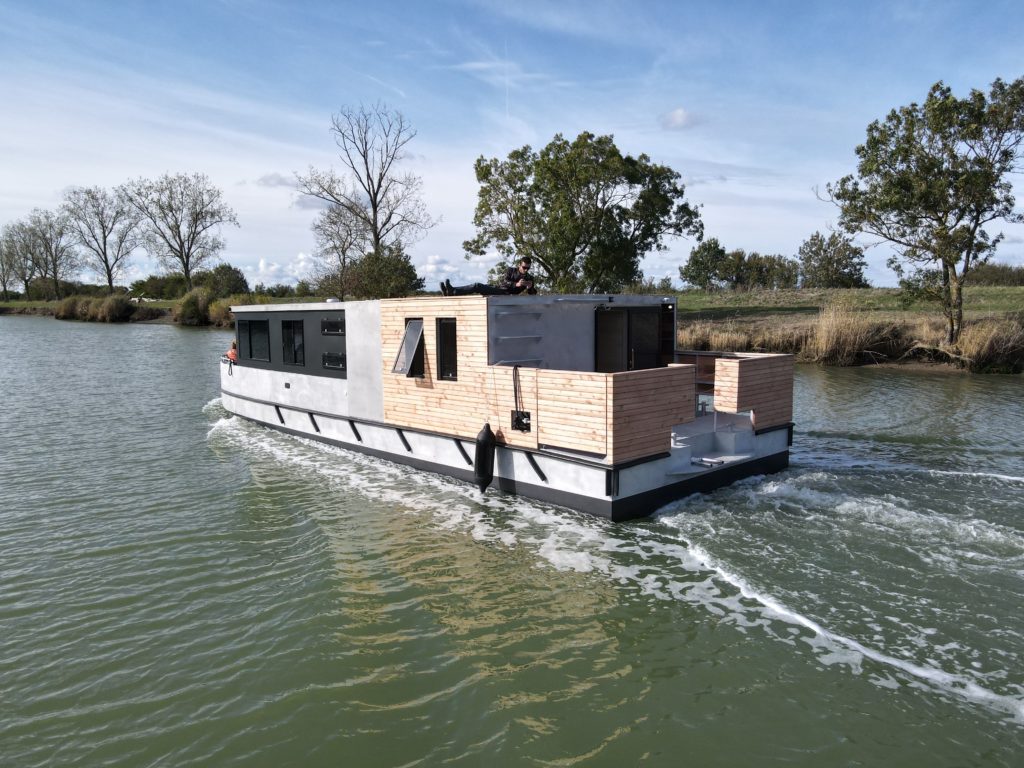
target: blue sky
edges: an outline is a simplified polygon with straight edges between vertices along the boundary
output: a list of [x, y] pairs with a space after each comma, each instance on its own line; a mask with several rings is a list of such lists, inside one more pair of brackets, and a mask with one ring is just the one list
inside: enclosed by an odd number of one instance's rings
[[[262, 0], [147, 2], [0, 2], [0, 225], [28, 214], [33, 207], [55, 207], [69, 185], [112, 186], [128, 179], [171, 172], [203, 172], [222, 188], [241, 225], [225, 230], [224, 260], [241, 268], [253, 283], [293, 282], [309, 272], [314, 208], [298, 199], [291, 185], [295, 172], [338, 165], [328, 123], [341, 106], [382, 101], [404, 113], [418, 131], [405, 167], [423, 177], [426, 208], [442, 222], [409, 251], [429, 288], [446, 277], [457, 283], [483, 277], [495, 257], [466, 261], [460, 243], [471, 236], [477, 189], [472, 167], [477, 156], [501, 157], [525, 143], [539, 149], [558, 132], [570, 138], [584, 130], [613, 136], [623, 152], [644, 153], [682, 173], [690, 200], [701, 205], [706, 232], [728, 247], [792, 255], [810, 234], [834, 224], [836, 210], [813, 191], [855, 169], [854, 150], [869, 123], [896, 107], [924, 99], [930, 84], [942, 79], [959, 94], [1024, 75], [1024, 3], [894, 2], [507, 2], [442, 0], [437, 2], [281, 2]], [[646, 275], [676, 277], [694, 242], [678, 239], [643, 262]], [[1006, 227], [998, 260], [1024, 265], [1024, 226]], [[893, 284], [884, 246], [869, 249], [869, 278], [876, 284]], [[135, 258], [131, 278], [157, 271], [142, 254]]]

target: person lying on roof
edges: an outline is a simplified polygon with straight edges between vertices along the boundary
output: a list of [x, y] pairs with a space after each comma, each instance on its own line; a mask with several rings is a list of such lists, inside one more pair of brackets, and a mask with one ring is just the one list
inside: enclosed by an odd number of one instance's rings
[[533, 295], [537, 294], [533, 277], [528, 273], [533, 260], [527, 256], [521, 258], [515, 266], [507, 268], [505, 277], [500, 287], [479, 283], [462, 286], [452, 286], [448, 279], [439, 285], [443, 296], [454, 296], [478, 294], [483, 295], [513, 295], [523, 293]]

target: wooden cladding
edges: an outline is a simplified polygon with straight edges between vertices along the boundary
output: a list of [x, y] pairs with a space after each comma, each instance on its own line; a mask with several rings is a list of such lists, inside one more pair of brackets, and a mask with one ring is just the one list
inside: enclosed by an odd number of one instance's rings
[[[382, 380], [383, 420], [396, 425], [474, 439], [485, 422], [490, 424], [500, 443], [529, 448], [537, 448], [537, 429], [525, 434], [511, 429], [511, 412], [515, 407], [512, 367], [487, 366], [487, 298], [480, 296], [442, 298], [434, 297], [381, 301], [382, 364], [384, 368]], [[423, 347], [425, 355], [422, 377], [409, 377], [391, 372], [405, 331], [406, 320], [413, 317], [422, 319]], [[458, 378], [450, 381], [441, 377], [437, 357], [438, 344], [437, 331], [439, 318], [454, 320]], [[537, 412], [536, 369], [519, 369], [524, 411]]]
[[[395, 425], [474, 439], [484, 423], [489, 422], [500, 444], [536, 449], [541, 446], [583, 453], [613, 464], [663, 453], [670, 449], [672, 427], [695, 419], [696, 366], [680, 365], [616, 373], [519, 368], [519, 401], [517, 405], [512, 366], [488, 364], [487, 298], [478, 296], [382, 300], [381, 312], [384, 420]], [[408, 377], [391, 372], [391, 364], [398, 353], [408, 318], [422, 318], [424, 358], [423, 377]], [[453, 319], [458, 380], [443, 379], [438, 366], [438, 331], [440, 318]], [[522, 432], [511, 429], [512, 410], [530, 411], [532, 431]]]
[[739, 354], [734, 357], [723, 357], [716, 360], [714, 382], [714, 400], [716, 410], [734, 413], [752, 410], [754, 428], [759, 429], [791, 423], [793, 416], [793, 376], [794, 360], [792, 355], [747, 355]]
[[609, 398], [608, 431], [612, 444], [610, 452], [617, 463], [668, 451], [672, 426], [694, 420], [696, 391], [695, 384], [696, 367], [692, 365], [670, 365], [670, 367], [618, 373], [609, 375], [610, 389]]

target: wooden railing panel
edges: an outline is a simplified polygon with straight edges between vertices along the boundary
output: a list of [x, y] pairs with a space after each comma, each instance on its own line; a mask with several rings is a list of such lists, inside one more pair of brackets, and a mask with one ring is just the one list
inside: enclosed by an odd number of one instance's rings
[[794, 360], [792, 355], [739, 355], [716, 359], [714, 398], [716, 410], [733, 413], [752, 411], [755, 430], [792, 423], [793, 411], [793, 374]]

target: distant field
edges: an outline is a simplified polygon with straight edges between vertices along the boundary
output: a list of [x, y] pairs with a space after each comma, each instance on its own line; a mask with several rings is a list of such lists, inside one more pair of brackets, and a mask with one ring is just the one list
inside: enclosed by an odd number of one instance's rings
[[[740, 318], [773, 315], [814, 315], [826, 304], [839, 302], [853, 311], [904, 315], [924, 313], [941, 313], [938, 305], [921, 302], [904, 309], [899, 302], [899, 290], [895, 288], [869, 288], [867, 289], [790, 290], [737, 292], [728, 291], [709, 293], [701, 291], [688, 291], [678, 294], [678, 308], [681, 318], [696, 319]], [[964, 289], [965, 315], [973, 317], [1024, 310], [1024, 287], [978, 286]]]

